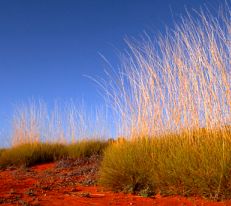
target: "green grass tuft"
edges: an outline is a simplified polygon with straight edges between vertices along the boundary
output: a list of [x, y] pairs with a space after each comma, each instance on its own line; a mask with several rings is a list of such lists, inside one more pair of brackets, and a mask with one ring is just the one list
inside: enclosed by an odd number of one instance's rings
[[98, 154], [101, 155], [106, 147], [108, 143], [106, 141], [98, 140], [83, 140], [76, 143], [67, 145], [66, 144], [50, 143], [44, 143], [24, 144], [17, 146], [4, 150], [0, 150], [0, 167], [6, 167], [12, 165], [18, 166], [22, 165], [26, 166], [30, 166], [41, 163], [50, 162], [63, 158], [70, 158], [89, 157], [92, 155]]
[[1, 158], [1, 154], [7, 149], [3, 148], [0, 148], [0, 156]]
[[89, 157], [96, 154], [101, 155], [106, 147], [107, 147], [108, 143], [108, 142], [101, 140], [97, 140], [91, 139], [93, 140], [82, 140], [72, 144], [67, 145], [68, 157], [73, 158], [85, 157]]
[[169, 195], [178, 194], [186, 196], [191, 195], [198, 195], [213, 199], [218, 199], [231, 198], [231, 134], [230, 127], [221, 131], [198, 130], [191, 132], [184, 132], [180, 134], [170, 135], [159, 138], [145, 138], [112, 144], [106, 149], [100, 172], [100, 184], [116, 191], [122, 191], [142, 194], [155, 193], [159, 192], [163, 195]]
[[0, 166], [4, 167], [6, 166], [13, 165], [20, 166], [18, 165], [31, 166], [39, 163], [50, 162], [59, 159], [64, 156], [67, 155], [66, 147], [64, 145], [60, 144], [37, 143], [36, 143], [34, 144], [23, 144], [6, 150], [2, 152], [2, 154], [0, 157]]
[[138, 140], [133, 142], [129, 141], [117, 142], [111, 145], [106, 149], [101, 167], [100, 178], [99, 182], [104, 186], [108, 187], [116, 191], [120, 191], [132, 193], [143, 190], [148, 187], [153, 189], [155, 185], [150, 182], [152, 171], [152, 163], [150, 162], [151, 148], [148, 142]]

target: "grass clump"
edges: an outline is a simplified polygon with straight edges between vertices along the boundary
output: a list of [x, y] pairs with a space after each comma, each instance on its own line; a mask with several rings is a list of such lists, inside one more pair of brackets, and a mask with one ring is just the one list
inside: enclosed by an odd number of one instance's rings
[[166, 135], [160, 138], [141, 138], [119, 143], [115, 143], [106, 149], [100, 172], [100, 183], [104, 186], [108, 187], [116, 191], [122, 191], [138, 193], [144, 196], [160, 192], [163, 195], [169, 195], [178, 194], [186, 196], [191, 195], [198, 195], [213, 199], [218, 199], [231, 198], [231, 177], [230, 173], [231, 169], [231, 132], [230, 127], [220, 131], [199, 130], [190, 132], [183, 132], [179, 134], [174, 134]]
[[30, 166], [41, 163], [50, 162], [64, 158], [72, 158], [89, 157], [93, 155], [101, 155], [106, 147], [108, 143], [106, 141], [98, 140], [82, 140], [75, 143], [70, 144], [48, 143], [42, 143], [24, 144], [0, 151], [0, 167], [4, 167], [12, 165], [18, 166], [22, 165], [26, 166]]
[[119, 124], [119, 134], [128, 137], [126, 141], [112, 144], [105, 152], [101, 170], [101, 184], [115, 190], [141, 193], [144, 197], [151, 190], [166, 195], [174, 194], [189, 195], [198, 195], [216, 199], [231, 198], [231, 131], [231, 89], [231, 63], [230, 59], [231, 43], [230, 39], [231, 33], [231, 14], [230, 5], [227, 1], [223, 8], [219, 9], [219, 13], [214, 17], [208, 10], [196, 12], [192, 17], [188, 11], [187, 16], [172, 29], [167, 30], [165, 34], [153, 38], [147, 35], [140, 41], [127, 41], [129, 51], [124, 55], [121, 72], [117, 75], [112, 74], [109, 82], [102, 82], [103, 88], [108, 96], [109, 103], [115, 111]]
[[89, 157], [93, 155], [102, 155], [103, 152], [106, 147], [107, 147], [108, 143], [108, 142], [101, 140], [96, 140], [93, 139], [89, 140], [82, 140], [75, 143], [74, 143], [67, 145], [66, 150], [67, 148], [68, 157], [73, 158], [85, 157]]
[[41, 143], [35, 143], [33, 144], [24, 144], [14, 147], [8, 149], [2, 152], [2, 154], [0, 157], [0, 166], [3, 167], [11, 165], [21, 166], [19, 165], [27, 166], [31, 166], [39, 163], [50, 162], [59, 159], [67, 154], [66, 148], [65, 146], [61, 144]]
[[0, 157], [1, 155], [6, 149], [2, 148], [0, 148]]
[[[4, 148], [0, 148], [0, 159], [2, 154], [6, 149]], [[1, 167], [1, 166], [0, 165], [0, 167]]]
[[120, 191], [133, 193], [154, 186], [150, 180], [152, 172], [152, 166], [150, 161], [150, 154], [149, 150], [151, 149], [148, 142], [142, 141], [133, 141], [135, 142], [130, 141], [116, 142], [111, 144], [105, 151], [104, 158], [102, 162], [100, 174], [100, 183], [105, 186], [111, 188], [116, 191]]

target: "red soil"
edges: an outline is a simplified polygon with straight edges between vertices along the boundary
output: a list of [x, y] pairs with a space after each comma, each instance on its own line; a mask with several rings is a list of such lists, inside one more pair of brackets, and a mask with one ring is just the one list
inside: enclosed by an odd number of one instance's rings
[[[231, 201], [221, 202], [210, 202], [207, 200], [196, 198], [185, 198], [177, 196], [171, 197], [162, 197], [159, 195], [148, 198], [138, 196], [106, 191], [102, 188], [93, 184], [90, 180], [94, 179], [95, 175], [94, 170], [92, 173], [92, 163], [87, 162], [84, 166], [81, 163], [74, 167], [79, 169], [73, 169], [73, 166], [67, 165], [63, 167], [59, 167], [54, 163], [39, 165], [28, 169], [24, 168], [16, 169], [8, 169], [4, 171], [0, 171], [0, 204], [5, 205], [21, 205], [25, 206], [34, 205], [41, 206], [45, 205], [52, 206], [60, 206], [65, 205], [69, 206], [73, 205], [84, 206], [93, 205], [97, 206], [118, 205], [127, 206], [131, 205], [144, 206], [160, 205], [161, 206], [219, 206], [231, 205]], [[87, 181], [90, 186], [85, 185]], [[82, 175], [83, 171], [87, 172]]]

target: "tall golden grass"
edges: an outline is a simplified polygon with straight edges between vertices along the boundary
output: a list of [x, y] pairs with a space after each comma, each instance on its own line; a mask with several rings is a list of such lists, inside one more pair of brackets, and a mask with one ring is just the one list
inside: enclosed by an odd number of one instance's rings
[[78, 105], [72, 101], [66, 104], [55, 103], [53, 107], [48, 109], [46, 102], [31, 100], [23, 104], [18, 104], [15, 109], [12, 121], [12, 125], [11, 148], [0, 149], [0, 169], [11, 165], [18, 166], [22, 165], [29, 166], [46, 162], [55, 161], [64, 158], [73, 158], [88, 157], [94, 155], [101, 155], [108, 144], [105, 138], [108, 133], [106, 111], [102, 108], [97, 108], [94, 110], [87, 111], [83, 103]]
[[193, 17], [189, 14], [178, 23], [173, 30], [167, 30], [165, 34], [153, 39], [146, 34], [142, 41], [135, 40], [127, 41], [129, 49], [128, 53], [124, 55], [121, 71], [115, 80], [115, 74], [111, 75], [111, 79], [106, 85], [100, 84], [105, 89], [109, 101], [121, 121], [120, 130], [121, 135], [127, 137], [127, 141], [119, 142], [108, 147], [105, 153], [100, 172], [100, 181], [102, 185], [117, 191], [134, 192], [145, 196], [157, 193], [164, 195], [178, 194], [185, 195], [197, 195], [218, 200], [231, 198], [230, 178], [231, 164], [231, 38], [231, 12], [228, 2], [220, 11], [217, 16], [213, 16], [208, 10], [195, 13]]
[[43, 101], [39, 101], [31, 100], [26, 103], [22, 104], [18, 104], [15, 109], [12, 124], [12, 138], [11, 142], [12, 146], [15, 146], [23, 144], [31, 144], [44, 142], [69, 143], [75, 143], [78, 141], [90, 139], [103, 139], [108, 135], [109, 131], [107, 124], [106, 110], [103, 108], [97, 108], [93, 110], [87, 110], [83, 103], [78, 105], [73, 103], [73, 101], [64, 105], [57, 103], [48, 111], [47, 105]]
[[166, 30], [166, 34], [153, 38], [147, 35], [141, 40], [131, 40], [127, 41], [129, 50], [124, 56], [122, 63], [122, 68], [120, 74], [115, 74], [111, 75], [111, 81], [109, 81], [102, 87], [105, 89], [109, 99], [109, 103], [114, 109], [121, 120], [121, 127], [122, 135], [131, 137], [160, 135], [168, 133], [197, 129], [197, 128], [216, 129], [231, 124], [231, 34], [231, 26], [230, 11], [228, 2], [215, 18], [209, 11], [197, 12], [193, 17], [188, 13], [187, 17], [182, 18], [181, 23], [176, 24], [174, 30]]

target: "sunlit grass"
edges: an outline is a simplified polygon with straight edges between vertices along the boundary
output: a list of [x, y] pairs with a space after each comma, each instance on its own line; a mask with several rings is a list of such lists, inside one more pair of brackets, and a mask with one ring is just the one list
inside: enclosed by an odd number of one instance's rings
[[231, 12], [227, 3], [216, 18], [208, 12], [199, 12], [193, 17], [189, 14], [170, 31], [166, 31], [166, 34], [153, 39], [149, 36], [143, 37], [142, 42], [134, 40], [127, 42], [130, 50], [125, 56], [122, 63], [122, 70], [115, 80], [116, 73], [111, 76], [111, 81], [105, 85], [100, 83], [108, 96], [109, 103], [114, 109], [120, 123], [120, 135], [127, 137], [127, 141], [113, 144], [106, 150], [101, 169], [101, 184], [114, 190], [142, 193], [160, 193], [164, 195], [178, 194], [185, 195], [198, 195], [216, 199], [231, 198], [231, 184], [230, 180], [231, 162], [231, 51]]
[[71, 144], [67, 145], [68, 157], [71, 158], [89, 157], [93, 155], [102, 155], [103, 153], [103, 152], [108, 145], [108, 141], [89, 139], [91, 140], [84, 140]]
[[83, 106], [78, 106], [71, 102], [63, 107], [56, 103], [51, 111], [49, 111], [45, 102], [39, 101], [29, 101], [28, 103], [17, 105], [12, 121], [12, 134], [10, 147], [6, 149], [0, 149], [0, 167], [6, 167], [11, 165], [18, 166], [22, 165], [29, 166], [41, 163], [56, 161], [62, 158], [71, 158], [88, 157], [92, 155], [101, 155], [103, 150], [108, 145], [105, 139], [106, 133], [106, 124], [102, 123], [107, 120], [102, 110], [97, 110], [92, 113], [85, 110]]
[[89, 118], [87, 113], [71, 104], [64, 113], [56, 106], [51, 113], [47, 112], [47, 107], [43, 104], [30, 104], [19, 108], [16, 112], [13, 121], [12, 147], [5, 150], [0, 150], [0, 166], [19, 165], [30, 166], [39, 163], [53, 161], [63, 158], [71, 158], [88, 157], [95, 154], [104, 155], [100, 171], [100, 184], [116, 191], [136, 193], [146, 196], [157, 193], [164, 195], [180, 194], [185, 196], [192, 195], [198, 195], [213, 199], [231, 198], [231, 62], [230, 58], [231, 50], [231, 13], [227, 4], [225, 9], [216, 17], [202, 12], [194, 19], [189, 15], [176, 25], [174, 30], [169, 31], [164, 35], [153, 40], [148, 35], [145, 41], [127, 41], [130, 51], [123, 60], [123, 70], [117, 76], [112, 74], [112, 79], [104, 85], [99, 83], [105, 90], [109, 101], [107, 106], [112, 107], [115, 112], [114, 121], [120, 139], [107, 142], [101, 138], [107, 136], [107, 124], [105, 113], [96, 112], [93, 118]]
[[0, 148], [0, 157], [1, 155], [6, 149], [2, 148]]
[[32, 100], [22, 104], [17, 104], [15, 108], [14, 113], [12, 120], [12, 128], [11, 145], [15, 146], [23, 144], [31, 144], [43, 142], [50, 143], [54, 142], [63, 144], [74, 143], [81, 140], [88, 139], [104, 139], [109, 133], [109, 129], [107, 121], [106, 111], [102, 108], [96, 108], [88, 111], [84, 105], [85, 104], [74, 104], [73, 100], [68, 103], [64, 104], [55, 103], [49, 110], [47, 104], [43, 101], [38, 101]]
[[193, 195], [198, 195], [210, 198], [222, 199], [223, 198], [231, 198], [231, 144], [231, 127], [214, 132], [215, 131], [202, 130], [192, 131], [192, 136], [188, 132], [184, 133], [168, 135], [157, 138], [154, 137], [150, 138], [135, 139], [113, 144], [106, 149], [100, 172], [100, 183], [105, 186], [116, 191], [120, 191], [140, 193], [148, 192], [151, 194], [160, 193], [163, 195], [169, 195], [178, 194], [186, 196]]
[[70, 144], [50, 143], [41, 143], [23, 144], [10, 148], [3, 150], [0, 154], [0, 167], [15, 166], [30, 166], [35, 165], [40, 163], [53, 162], [59, 160], [63, 158], [73, 158], [89, 157], [93, 155], [102, 155], [103, 152], [107, 145], [107, 142], [100, 140], [84, 140], [74, 143]]
[[29, 166], [41, 163], [49, 162], [60, 159], [62, 157], [66, 156], [67, 152], [65, 146], [61, 144], [36, 143], [32, 143], [34, 144], [24, 144], [14, 147], [5, 150], [0, 157], [0, 166], [4, 167], [7, 166], [13, 166], [11, 165], [17, 166], [21, 166], [21, 165], [25, 166]]
[[155, 136], [185, 130], [190, 130], [202, 127], [210, 128], [218, 128], [231, 123], [231, 47], [231, 26], [229, 5], [224, 5], [217, 17], [212, 16], [209, 12], [197, 12], [193, 17], [189, 15], [182, 18], [182, 22], [177, 22], [174, 29], [166, 30], [165, 34], [153, 37], [146, 34], [141, 41], [137, 40], [127, 40], [128, 50], [123, 57], [120, 73], [108, 73], [110, 81], [103, 82], [99, 82], [108, 96], [108, 104], [115, 109], [116, 123], [120, 121], [119, 128], [120, 135], [132, 138], [139, 136]]

